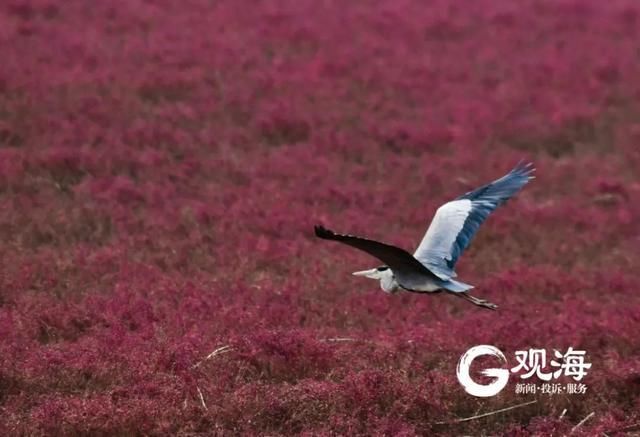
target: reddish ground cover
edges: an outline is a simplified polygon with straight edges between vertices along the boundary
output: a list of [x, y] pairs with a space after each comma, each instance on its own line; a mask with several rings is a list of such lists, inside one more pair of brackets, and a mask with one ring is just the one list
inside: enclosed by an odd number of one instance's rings
[[[0, 10], [0, 434], [46, 435], [247, 433], [288, 434], [564, 434], [581, 422], [574, 435], [630, 431], [640, 420], [640, 5], [636, 0], [434, 1], [402, 0], [352, 1], [283, 0], [279, 1], [138, 0], [102, 1], [6, 0]], [[449, 296], [385, 295], [374, 282], [349, 275], [378, 263], [364, 254], [313, 238], [316, 223], [414, 248], [439, 204], [507, 172], [521, 157], [536, 162], [538, 178], [488, 220], [458, 265], [459, 278], [477, 286], [477, 294], [501, 305], [498, 312], [486, 311]], [[531, 348], [584, 349], [593, 366], [583, 381], [589, 389], [582, 395], [515, 394], [515, 377], [498, 396], [480, 400], [463, 392], [454, 371], [462, 352], [480, 343], [498, 346], [513, 364], [514, 351]], [[465, 422], [441, 424], [534, 400], [534, 404]]]

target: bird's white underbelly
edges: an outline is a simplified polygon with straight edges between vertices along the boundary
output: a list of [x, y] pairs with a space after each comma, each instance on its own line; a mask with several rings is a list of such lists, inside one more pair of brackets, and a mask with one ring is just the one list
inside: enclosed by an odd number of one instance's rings
[[403, 281], [401, 287], [408, 291], [428, 293], [437, 291], [441, 289], [441, 284], [437, 283], [427, 276], [422, 278], [411, 278]]
[[404, 289], [405, 290], [417, 292], [434, 292], [441, 289], [441, 287], [428, 278], [421, 278], [418, 280], [406, 282], [406, 280], [401, 286], [394, 276], [390, 275], [385, 277], [381, 278], [380, 285], [383, 291], [387, 293], [395, 293]]
[[441, 289], [441, 287], [432, 282], [427, 282], [427, 283], [416, 286], [415, 285], [411, 287], [411, 290], [415, 291], [426, 292], [434, 292]]

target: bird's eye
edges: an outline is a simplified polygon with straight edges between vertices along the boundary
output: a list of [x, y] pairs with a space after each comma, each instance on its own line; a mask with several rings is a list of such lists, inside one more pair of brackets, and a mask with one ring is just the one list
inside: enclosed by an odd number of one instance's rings
[[389, 268], [386, 266], [380, 266], [382, 267], [378, 267], [377, 270], [380, 271], [385, 271]]

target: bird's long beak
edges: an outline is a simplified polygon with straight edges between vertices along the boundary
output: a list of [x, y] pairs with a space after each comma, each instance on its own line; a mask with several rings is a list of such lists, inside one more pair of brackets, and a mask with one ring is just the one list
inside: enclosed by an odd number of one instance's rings
[[377, 273], [377, 269], [375, 268], [373, 269], [368, 270], [353, 272], [352, 274], [356, 276], [358, 276], [371, 277], [371, 276], [376, 274]]

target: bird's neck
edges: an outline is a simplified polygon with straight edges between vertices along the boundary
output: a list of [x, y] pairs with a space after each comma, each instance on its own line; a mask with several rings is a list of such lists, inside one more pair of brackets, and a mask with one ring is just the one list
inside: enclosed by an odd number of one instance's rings
[[388, 292], [386, 293], [391, 293], [395, 292], [398, 288], [398, 284], [393, 274], [390, 269], [386, 271], [384, 276], [380, 280], [380, 285], [383, 291]]

